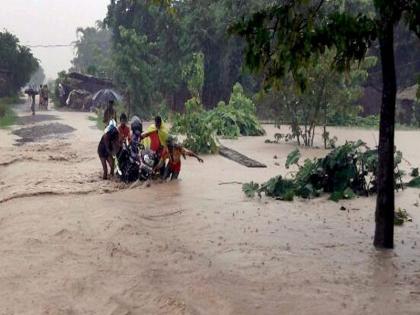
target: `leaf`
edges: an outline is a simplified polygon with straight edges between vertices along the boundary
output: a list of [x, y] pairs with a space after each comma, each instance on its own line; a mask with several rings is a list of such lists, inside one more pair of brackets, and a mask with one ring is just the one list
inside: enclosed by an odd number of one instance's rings
[[248, 198], [254, 198], [256, 193], [257, 193], [259, 188], [259, 184], [252, 181], [251, 182], [243, 184], [242, 189], [242, 190]]
[[394, 216], [394, 225], [402, 225], [406, 222], [412, 222], [412, 218], [409, 215], [405, 209], [399, 208], [395, 211]]
[[331, 194], [329, 199], [333, 201], [337, 202], [342, 199], [343, 199], [343, 192], [341, 191], [336, 191]]
[[285, 167], [288, 169], [290, 166], [291, 165], [297, 164], [301, 156], [300, 152], [297, 148], [291, 152], [287, 157], [286, 164], [285, 162]]
[[414, 177], [418, 177], [419, 175], [419, 168], [412, 168], [410, 174], [410, 176]]
[[407, 186], [410, 187], [416, 188], [420, 188], [420, 177], [418, 176], [414, 178], [408, 182]]
[[355, 198], [356, 195], [355, 195], [354, 191], [350, 188], [349, 187], [347, 188], [343, 191], [343, 198], [346, 199], [351, 199]]

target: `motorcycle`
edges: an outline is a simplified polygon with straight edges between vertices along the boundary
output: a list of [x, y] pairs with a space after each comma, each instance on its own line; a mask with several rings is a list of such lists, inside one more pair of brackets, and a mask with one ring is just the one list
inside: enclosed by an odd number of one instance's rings
[[156, 164], [157, 157], [155, 153], [153, 151], [142, 149], [140, 153], [140, 161], [141, 161], [140, 165], [139, 180], [144, 181], [146, 181], [150, 179], [154, 176], [154, 167]]
[[157, 155], [152, 151], [141, 148], [139, 150], [131, 145], [123, 144], [123, 145], [120, 151], [117, 155], [117, 173], [121, 180], [127, 183], [132, 182], [139, 180], [142, 181], [146, 181], [150, 179], [154, 176], [154, 166], [156, 165]]
[[117, 155], [117, 173], [122, 181], [126, 182], [147, 181], [155, 176], [154, 168], [158, 163], [158, 157], [156, 153], [150, 150], [144, 148], [144, 146], [140, 143], [141, 135], [143, 128], [140, 119], [135, 116], [132, 118], [131, 127], [133, 135], [130, 144], [124, 143], [121, 149]]
[[127, 183], [137, 181], [139, 178], [140, 162], [137, 156], [132, 151], [129, 145], [128, 146], [125, 142], [117, 155], [117, 165], [116, 169], [118, 175], [122, 181]]

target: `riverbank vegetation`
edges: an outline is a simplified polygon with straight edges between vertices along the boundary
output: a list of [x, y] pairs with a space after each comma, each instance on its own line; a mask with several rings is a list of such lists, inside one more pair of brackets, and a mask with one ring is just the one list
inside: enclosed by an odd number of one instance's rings
[[0, 98], [0, 128], [6, 128], [14, 124], [16, 120], [17, 116], [13, 109], [14, 105], [22, 103], [22, 99], [17, 96], [13, 96], [15, 97], [4, 97]]
[[26, 85], [30, 80], [33, 73], [39, 68], [39, 64], [29, 48], [20, 44], [19, 39], [11, 33], [7, 31], [0, 31], [0, 97], [15, 96], [19, 93], [20, 89]]
[[[206, 115], [201, 115], [200, 119], [208, 120], [211, 115], [217, 123], [212, 124], [216, 135], [223, 137], [236, 137], [247, 133], [237, 128], [243, 114], [229, 105], [234, 85], [238, 82], [242, 87], [244, 96], [254, 102], [256, 118], [290, 125], [290, 131], [282, 132], [283, 137], [305, 146], [313, 146], [315, 128], [321, 126], [323, 130], [324, 147], [331, 147], [334, 139], [328, 132], [327, 126], [351, 126], [374, 128], [379, 126], [380, 95], [373, 98], [370, 91], [380, 91], [381, 87], [379, 59], [379, 50], [372, 46], [360, 60], [345, 63], [346, 73], [331, 64], [337, 64], [337, 49], [332, 46], [317, 56], [317, 63], [308, 63], [293, 75], [284, 68], [276, 68], [282, 76], [265, 84], [274, 73], [252, 73], [248, 71], [254, 62], [246, 52], [247, 38], [232, 33], [232, 25], [243, 17], [251, 17], [254, 12], [263, 12], [271, 2], [254, 0], [240, 3], [224, 0], [210, 1], [206, 0], [174, 2], [170, 1], [158, 2], [138, 0], [131, 3], [114, 0], [108, 8], [107, 16], [95, 26], [77, 29], [78, 38], [75, 44], [76, 55], [69, 70], [94, 75], [100, 78], [112, 79], [125, 99], [126, 111], [147, 120], [158, 114], [164, 114], [165, 118], [174, 118], [177, 126], [181, 116], [187, 113], [187, 103], [193, 99], [198, 100]], [[397, 26], [395, 39], [396, 43], [397, 65], [401, 74], [401, 90], [415, 84], [416, 69], [420, 69], [420, 65], [414, 64], [414, 71], [408, 71], [408, 65], [413, 63], [420, 50], [413, 42], [413, 35], [402, 25]], [[344, 2], [340, 5], [330, 3], [321, 7], [319, 21], [328, 16], [329, 12], [348, 12], [355, 15], [366, 12], [371, 16], [375, 15], [374, 5], [366, 1], [353, 0]], [[419, 126], [416, 114], [417, 103], [413, 100], [400, 99], [400, 112], [397, 116], [397, 123], [403, 126]], [[305, 89], [298, 88], [304, 81]], [[66, 77], [61, 73], [59, 81]], [[269, 60], [270, 63], [282, 61]]]

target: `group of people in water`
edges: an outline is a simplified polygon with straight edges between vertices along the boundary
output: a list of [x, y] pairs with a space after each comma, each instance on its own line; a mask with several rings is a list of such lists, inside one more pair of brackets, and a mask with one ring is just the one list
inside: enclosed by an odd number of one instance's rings
[[[177, 179], [181, 170], [181, 158], [188, 156], [195, 157], [201, 164], [205, 161], [195, 153], [187, 149], [181, 144], [177, 142], [177, 139], [169, 134], [160, 116], [156, 116], [154, 120], [154, 124], [150, 125], [144, 133], [143, 127], [139, 118], [135, 116], [131, 118], [129, 126], [127, 114], [122, 113], [119, 118], [119, 123], [117, 126], [117, 114], [113, 106], [114, 102], [110, 101], [104, 112], [103, 121], [106, 126], [98, 146], [98, 153], [103, 170], [103, 180], [113, 176], [115, 171], [115, 157], [121, 149], [124, 143], [138, 149], [141, 143], [146, 148], [153, 152], [156, 157], [153, 169], [154, 175], [159, 175], [162, 180]], [[110, 172], [107, 171], [109, 166]]]

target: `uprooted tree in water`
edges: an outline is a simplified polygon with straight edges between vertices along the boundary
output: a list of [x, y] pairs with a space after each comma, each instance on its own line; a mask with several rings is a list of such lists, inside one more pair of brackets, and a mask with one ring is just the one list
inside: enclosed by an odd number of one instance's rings
[[240, 136], [257, 136], [266, 134], [256, 116], [255, 106], [252, 100], [245, 95], [241, 85], [238, 83], [233, 87], [233, 91], [228, 104], [221, 102], [214, 109], [206, 111], [198, 97], [193, 97], [185, 103], [185, 114], [175, 114], [171, 131], [176, 134], [182, 134], [186, 136], [185, 142], [185, 146], [199, 153], [216, 153], [218, 149], [218, 143], [217, 136], [228, 138], [236, 138]]
[[[248, 197], [264, 194], [277, 199], [291, 201], [296, 196], [304, 198], [310, 198], [317, 197], [324, 193], [330, 194], [330, 199], [336, 201], [343, 199], [350, 199], [356, 196], [367, 196], [376, 193], [378, 184], [377, 172], [376, 171], [378, 164], [378, 150], [370, 148], [360, 140], [355, 142], [348, 142], [336, 148], [323, 158], [307, 159], [302, 163], [300, 163], [300, 152], [297, 148], [288, 155], [285, 166], [288, 170], [293, 165], [297, 166], [297, 171], [289, 173], [289, 178], [277, 176], [260, 185], [254, 182], [243, 184], [243, 190]], [[405, 173], [398, 167], [402, 161], [402, 153], [396, 150], [395, 155], [394, 176], [395, 186], [397, 190], [403, 187], [402, 177]]]

